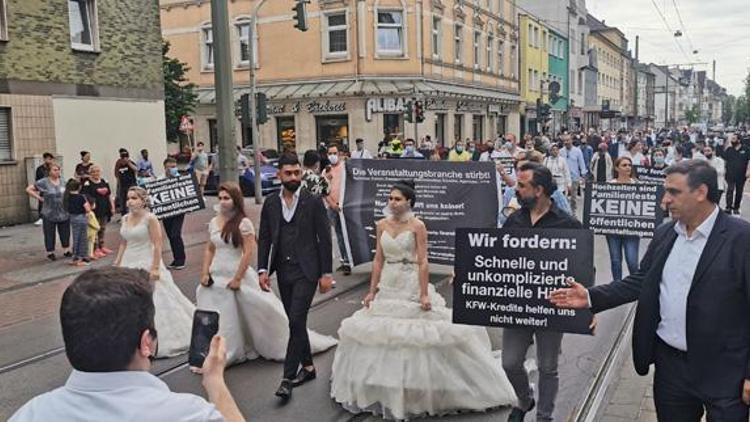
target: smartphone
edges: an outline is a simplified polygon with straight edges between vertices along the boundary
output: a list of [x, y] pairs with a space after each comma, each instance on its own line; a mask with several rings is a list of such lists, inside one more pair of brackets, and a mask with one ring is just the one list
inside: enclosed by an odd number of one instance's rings
[[202, 310], [196, 310], [194, 315], [191, 340], [188, 359], [189, 365], [193, 367], [201, 368], [209, 352], [210, 344], [213, 337], [218, 333], [219, 325], [219, 316], [218, 312]]

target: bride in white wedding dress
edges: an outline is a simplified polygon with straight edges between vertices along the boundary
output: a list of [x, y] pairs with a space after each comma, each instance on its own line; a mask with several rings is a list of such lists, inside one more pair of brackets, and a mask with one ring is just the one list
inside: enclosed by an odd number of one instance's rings
[[[206, 247], [200, 284], [196, 291], [198, 309], [213, 310], [220, 312], [219, 333], [226, 338], [227, 366], [261, 356], [269, 360], [284, 361], [289, 335], [288, 320], [282, 303], [273, 292], [265, 292], [260, 289], [257, 273], [249, 264], [256, 249], [255, 232], [252, 222], [245, 216], [242, 194], [238, 184], [229, 182], [221, 185], [218, 191], [218, 214], [209, 223], [210, 240]], [[311, 353], [319, 353], [336, 345], [336, 339], [309, 330]]]
[[157, 357], [170, 357], [186, 352], [190, 342], [194, 306], [182, 293], [174, 282], [170, 272], [166, 268], [161, 258], [162, 248], [161, 228], [158, 219], [147, 210], [148, 195], [145, 189], [138, 187], [131, 187], [127, 194], [127, 205], [130, 213], [123, 217], [120, 233], [123, 238], [113, 265], [149, 271], [151, 281], [154, 283], [153, 299], [155, 308], [155, 326], [158, 337]]
[[494, 359], [486, 328], [452, 324], [451, 309], [428, 281], [427, 234], [424, 224], [410, 213], [415, 199], [413, 182], [399, 182], [391, 190], [388, 205], [392, 215], [377, 223], [377, 246], [369, 292], [362, 303], [366, 306], [343, 321], [339, 331], [339, 345], [335, 354], [332, 371], [331, 397], [352, 413], [369, 412], [380, 415], [387, 419], [406, 419], [418, 416], [437, 416], [463, 410], [481, 411], [491, 408], [516, 404], [516, 396], [499, 360]]

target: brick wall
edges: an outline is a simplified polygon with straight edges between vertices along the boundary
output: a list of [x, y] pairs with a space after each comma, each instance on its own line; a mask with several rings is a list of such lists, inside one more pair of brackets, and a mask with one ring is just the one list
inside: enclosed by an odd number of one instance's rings
[[10, 107], [11, 111], [12, 144], [14, 156], [18, 160], [11, 162], [0, 162], [0, 226], [28, 221], [31, 216], [29, 202], [25, 189], [28, 184], [24, 158], [35, 155], [41, 155], [44, 151], [55, 152], [55, 137], [52, 101], [50, 97], [44, 96], [34, 96], [6, 95], [0, 94], [0, 107]]
[[68, 16], [68, 2], [61, 0], [7, 0], [8, 28], [8, 42], [0, 42], [0, 79], [48, 82], [68, 84], [78, 84], [163, 91], [161, 55], [161, 35], [158, 0], [97, 0], [100, 53], [92, 53], [75, 51], [71, 49]]

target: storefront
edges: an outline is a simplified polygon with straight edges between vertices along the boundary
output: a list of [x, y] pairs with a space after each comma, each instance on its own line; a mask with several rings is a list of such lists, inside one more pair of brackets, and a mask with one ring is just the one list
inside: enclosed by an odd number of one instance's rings
[[[379, 81], [348, 81], [262, 86], [257, 89], [267, 95], [269, 120], [259, 128], [261, 146], [281, 151], [288, 149], [301, 153], [309, 149], [317, 148], [320, 143], [336, 143], [345, 148], [353, 147], [353, 139], [364, 138], [366, 148], [372, 152], [377, 151], [379, 143], [386, 137], [397, 136], [401, 139], [413, 138], [419, 141], [429, 134], [436, 145], [451, 147], [457, 138], [485, 141], [508, 132], [518, 133], [518, 95], [473, 87], [461, 87], [440, 82], [410, 81]], [[196, 139], [210, 139], [212, 147], [215, 151], [215, 109], [212, 91], [199, 93], [200, 106], [196, 109]], [[405, 122], [404, 115], [407, 103], [416, 98], [424, 103], [424, 121], [418, 124]], [[239, 88], [234, 92], [237, 99], [247, 88]]]

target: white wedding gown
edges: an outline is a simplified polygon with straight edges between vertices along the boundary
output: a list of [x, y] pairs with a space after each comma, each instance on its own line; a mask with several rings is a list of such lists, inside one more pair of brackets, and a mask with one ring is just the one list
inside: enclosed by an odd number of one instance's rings
[[[221, 231], [214, 217], [209, 224], [210, 241], [215, 245], [215, 255], [209, 271], [215, 283], [211, 287], [198, 286], [196, 295], [198, 308], [217, 311], [220, 315], [219, 333], [226, 338], [227, 365], [253, 359], [261, 356], [269, 360], [284, 361], [289, 335], [288, 319], [281, 302], [273, 292], [266, 292], [260, 289], [257, 275], [254, 269], [249, 267], [242, 280], [238, 292], [226, 287], [236, 273], [242, 254], [242, 248], [234, 248], [231, 242], [227, 243], [221, 238]], [[312, 353], [318, 353], [333, 347], [337, 342], [335, 338], [308, 330]], [[246, 236], [254, 234], [254, 229], [250, 219], [243, 219], [240, 225], [241, 233]]]
[[451, 312], [443, 298], [429, 285], [429, 295], [432, 305], [432, 311], [423, 311], [420, 306], [418, 270], [415, 260], [415, 236], [413, 232], [403, 232], [394, 238], [386, 232], [382, 232], [381, 245], [385, 258], [377, 295], [369, 308], [361, 309], [343, 321], [339, 331], [339, 344], [333, 361], [331, 397], [352, 413], [371, 412], [389, 419], [405, 419], [418, 416], [438, 416], [462, 410], [482, 411], [490, 408], [516, 404], [516, 396], [499, 360], [493, 357], [489, 338], [485, 328], [453, 324]]
[[[153, 300], [155, 307], [155, 327], [157, 331], [158, 341], [157, 357], [170, 357], [186, 352], [190, 344], [194, 306], [182, 293], [174, 282], [171, 274], [161, 260], [159, 267], [159, 279], [154, 282]], [[122, 258], [120, 266], [130, 268], [136, 268], [150, 271], [153, 263], [153, 245], [150, 238], [148, 226], [148, 219], [144, 216], [138, 224], [132, 228], [128, 227], [129, 214], [123, 218], [120, 232], [121, 236], [128, 242]]]

